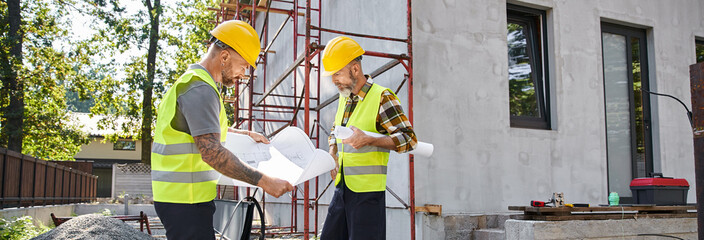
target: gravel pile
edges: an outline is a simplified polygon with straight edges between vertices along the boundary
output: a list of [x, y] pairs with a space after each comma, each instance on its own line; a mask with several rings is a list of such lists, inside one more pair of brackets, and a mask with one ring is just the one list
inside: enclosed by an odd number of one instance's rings
[[76, 217], [45, 233], [38, 236], [32, 239], [40, 240], [69, 239], [102, 240], [115, 239], [153, 240], [151, 236], [132, 227], [120, 220], [96, 214], [89, 214]]

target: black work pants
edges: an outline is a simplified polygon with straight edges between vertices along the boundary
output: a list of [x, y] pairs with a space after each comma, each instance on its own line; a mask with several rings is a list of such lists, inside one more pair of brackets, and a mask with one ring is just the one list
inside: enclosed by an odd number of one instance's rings
[[167, 240], [197, 240], [206, 239], [210, 240], [215, 239], [213, 224], [213, 215], [216, 209], [214, 201], [204, 202], [205, 203], [186, 204], [158, 202], [154, 202], [154, 206], [158, 216], [163, 224], [166, 231]]
[[361, 239], [365, 240], [386, 239], [385, 195], [385, 191], [375, 192], [356, 193], [350, 190], [345, 183], [344, 176], [336, 187], [333, 198], [329, 206], [328, 211], [321, 235], [321, 240], [354, 240]]

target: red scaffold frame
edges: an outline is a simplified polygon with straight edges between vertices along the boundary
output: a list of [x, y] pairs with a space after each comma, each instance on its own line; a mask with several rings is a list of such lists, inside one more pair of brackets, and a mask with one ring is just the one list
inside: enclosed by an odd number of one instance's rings
[[[325, 47], [321, 42], [321, 33], [325, 32], [357, 37], [388, 41], [407, 43], [407, 53], [397, 54], [380, 52], [366, 51], [364, 55], [390, 59], [390, 61], [369, 74], [375, 77], [400, 64], [408, 71], [396, 90], [397, 93], [406, 83], [408, 93], [408, 119], [413, 124], [413, 67], [411, 9], [411, 0], [407, 0], [407, 34], [406, 38], [394, 38], [334, 30], [321, 27], [322, 0], [258, 0], [247, 4], [231, 0], [223, 0], [219, 4], [219, 8], [208, 8], [215, 13], [215, 24], [226, 20], [237, 19], [249, 22], [256, 29], [257, 14], [264, 14], [264, 22], [259, 33], [262, 44], [262, 52], [257, 61], [259, 76], [254, 75], [255, 71], [251, 67], [249, 78], [238, 81], [233, 88], [233, 96], [224, 96], [225, 102], [234, 105], [234, 127], [239, 128], [246, 124], [248, 130], [252, 130], [254, 123], [261, 124], [263, 133], [269, 137], [274, 135], [284, 128], [290, 126], [299, 126], [296, 116], [301, 112], [304, 116], [303, 129], [318, 148], [321, 140], [320, 110], [337, 100], [337, 95], [322, 101], [320, 94], [320, 58], [316, 57]], [[318, 200], [331, 185], [332, 180], [323, 191], [319, 191], [319, 177], [314, 180], [316, 198], [311, 199], [309, 181], [303, 183], [303, 197], [298, 196], [300, 189], [296, 186], [291, 196], [291, 226], [275, 227], [289, 231], [262, 234], [302, 234], [303, 239], [308, 239], [309, 234], [318, 235]], [[290, 18], [293, 23], [293, 63], [271, 84], [267, 78], [267, 67], [270, 48]], [[388, 191], [410, 211], [410, 238], [415, 239], [414, 155], [409, 155], [409, 204], [407, 204], [391, 190], [387, 187]], [[286, 19], [279, 27], [275, 35], [269, 40], [269, 13], [288, 15]], [[294, 94], [273, 94], [274, 90], [284, 81], [292, 79]], [[302, 95], [296, 95], [297, 74], [290, 75], [299, 67], [304, 67]], [[294, 106], [270, 104], [266, 103], [267, 98], [293, 99]], [[303, 231], [298, 233], [298, 205], [303, 202]], [[294, 114], [290, 120], [275, 119], [267, 118], [267, 113], [280, 114]], [[271, 8], [271, 2], [284, 3], [291, 8]], [[266, 129], [266, 123], [276, 123], [284, 125], [277, 129]], [[311, 81], [317, 81], [315, 96], [311, 96]], [[253, 86], [254, 80], [263, 82], [261, 92]], [[309, 227], [311, 210], [314, 214], [314, 230]], [[218, 197], [227, 190], [225, 186], [218, 186]], [[303, 41], [303, 53], [298, 53], [300, 37]], [[233, 187], [233, 198], [239, 199], [237, 187]], [[299, 30], [299, 21], [304, 21], [304, 27]], [[246, 194], [250, 197], [251, 191], [247, 187]], [[311, 125], [311, 115], [316, 116]], [[259, 100], [255, 101], [254, 96], [259, 96]], [[259, 113], [261, 117], [255, 117], [255, 113]], [[316, 106], [311, 106], [312, 101]], [[315, 13], [316, 17], [310, 17]], [[315, 64], [310, 62], [316, 60]]]

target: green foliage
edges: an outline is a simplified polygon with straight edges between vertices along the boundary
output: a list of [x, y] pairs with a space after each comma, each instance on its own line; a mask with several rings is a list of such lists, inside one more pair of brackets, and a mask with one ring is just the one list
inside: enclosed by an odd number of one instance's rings
[[[209, 22], [214, 16], [206, 8], [217, 6], [215, 1], [184, 0], [169, 6], [161, 6], [163, 19], [160, 23], [158, 50], [154, 81], [151, 85], [147, 85], [147, 50], [149, 46], [150, 21], [155, 9], [150, 13], [147, 6], [140, 6], [137, 13], [128, 13], [126, 4], [118, 0], [85, 0], [88, 5], [84, 13], [97, 19], [101, 22], [92, 27], [97, 33], [85, 44], [105, 56], [117, 57], [132, 54], [126, 61], [109, 61], [99, 70], [107, 76], [112, 71], [121, 72], [123, 76], [112, 76], [101, 79], [100, 87], [94, 95], [95, 104], [91, 109], [92, 114], [112, 115], [108, 119], [100, 122], [102, 128], [120, 129], [120, 133], [107, 138], [114, 139], [130, 137], [141, 139], [142, 99], [148, 87], [153, 86], [152, 115], [156, 116], [156, 106], [163, 96], [166, 87], [172, 83], [187, 69], [188, 65], [197, 62], [206, 49], [205, 43], [214, 24]], [[113, 120], [118, 116], [129, 118], [128, 123], [117, 126]], [[155, 117], [151, 123], [154, 127]]]
[[[88, 143], [88, 136], [80, 131], [77, 126], [72, 125], [64, 96], [67, 89], [85, 89], [89, 88], [90, 83], [83, 73], [80, 67], [88, 58], [84, 53], [59, 46], [59, 42], [69, 42], [66, 26], [70, 25], [70, 20], [64, 16], [68, 13], [57, 2], [48, 0], [38, 0], [36, 1], [23, 1], [21, 6], [22, 18], [21, 30], [23, 37], [22, 61], [15, 66], [18, 73], [18, 79], [24, 83], [24, 100], [25, 106], [23, 130], [25, 135], [22, 144], [22, 153], [53, 160], [71, 160], [80, 149], [80, 145]], [[86, 98], [88, 94], [84, 91], [76, 91], [76, 98]], [[0, 15], [6, 15], [7, 5], [0, 3]], [[9, 40], [6, 35], [0, 35], [4, 47]], [[7, 106], [8, 99], [4, 99], [0, 102], [2, 108]], [[2, 47], [3, 54], [7, 54], [7, 48]]]
[[114, 215], [110, 209], [105, 208], [105, 210], [104, 208], [101, 212], [97, 213], [100, 214], [104, 216], [112, 216]]
[[35, 226], [31, 216], [24, 216], [19, 218], [15, 217], [11, 220], [6, 220], [0, 217], [0, 239], [13, 240], [21, 240], [30, 239], [50, 230], [50, 228], [45, 226], [40, 223], [39, 226]]
[[[8, 36], [8, 23], [6, 17], [0, 17], [0, 54], [10, 61], [24, 87], [24, 99], [25, 103], [23, 153], [53, 160], [71, 160], [80, 150], [81, 145], [89, 143], [89, 137], [80, 131], [70, 118], [70, 111], [89, 112], [94, 115], [106, 115], [98, 124], [100, 129], [117, 129], [117, 134], [105, 137], [110, 141], [122, 138], [141, 138], [143, 111], [142, 98], [147, 94], [153, 94], [151, 114], [156, 116], [156, 107], [167, 87], [183, 73], [189, 64], [196, 63], [206, 50], [205, 43], [214, 24], [209, 22], [214, 16], [206, 8], [217, 6], [217, 1], [185, 0], [162, 7], [158, 1], [143, 0], [143, 6], [128, 6], [131, 2], [116, 0], [38, 0], [21, 2], [23, 40], [22, 61], [13, 61], [9, 53], [11, 41]], [[147, 60], [151, 29], [157, 13], [161, 13], [162, 21], [159, 31], [153, 83], [147, 73]], [[72, 32], [72, 25], [77, 17], [89, 17], [92, 21], [87, 22], [92, 32]], [[0, 0], [0, 16], [7, 16], [7, 3]], [[9, 99], [6, 94], [0, 100], [0, 109], [8, 107]], [[9, 67], [3, 67], [0, 71], [7, 72]], [[116, 121], [126, 117], [129, 121]], [[150, 124], [155, 124], [155, 116]]]

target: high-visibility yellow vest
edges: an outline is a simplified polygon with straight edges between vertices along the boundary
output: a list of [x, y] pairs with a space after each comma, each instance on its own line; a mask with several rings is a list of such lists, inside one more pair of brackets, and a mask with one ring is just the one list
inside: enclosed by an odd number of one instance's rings
[[[206, 71], [201, 69], [190, 69], [181, 76], [167, 92], [157, 110], [157, 120], [151, 156], [153, 201], [175, 203], [198, 203], [212, 201], [216, 195], [216, 186], [219, 173], [202, 160], [199, 150], [194, 141], [193, 137], [187, 133], [174, 129], [171, 124], [176, 112], [177, 105], [178, 89], [186, 87], [194, 81], [203, 81], [214, 88], [219, 96], [219, 91], [214, 81]], [[221, 132], [220, 133], [221, 142], [226, 141], [227, 127], [227, 121], [222, 99], [220, 99], [220, 110], [219, 119]]]
[[[389, 154], [389, 149], [372, 146], [367, 146], [357, 149], [342, 143], [342, 139], [336, 139], [338, 151], [338, 160], [344, 176], [346, 186], [351, 190], [355, 192], [368, 192], [385, 191], [386, 187], [386, 177]], [[348, 127], [354, 126], [364, 131], [379, 133], [376, 128], [376, 120], [380, 106], [381, 96], [384, 90], [389, 90], [374, 83], [362, 101], [358, 102], [346, 125]], [[347, 97], [340, 96], [337, 112], [335, 119], [335, 126], [340, 126], [342, 121], [347, 100]], [[336, 186], [342, 178], [339, 171], [335, 182]]]

